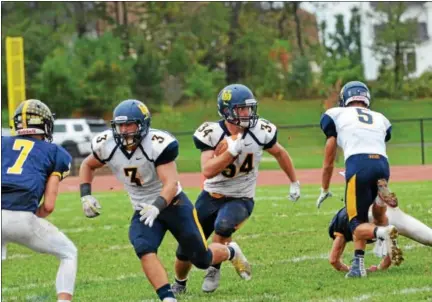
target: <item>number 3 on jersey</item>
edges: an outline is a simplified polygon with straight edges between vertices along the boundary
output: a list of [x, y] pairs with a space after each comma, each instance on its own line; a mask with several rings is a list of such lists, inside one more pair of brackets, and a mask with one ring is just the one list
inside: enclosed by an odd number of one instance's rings
[[369, 124], [373, 124], [373, 117], [363, 109], [357, 108], [356, 110], [358, 114], [358, 120], [362, 123]]
[[13, 146], [13, 150], [20, 151], [21, 151], [15, 163], [12, 167], [8, 168], [7, 173], [10, 174], [21, 174], [23, 169], [22, 168], [30, 152], [34, 146], [34, 142], [29, 140], [17, 139], [16, 139]]

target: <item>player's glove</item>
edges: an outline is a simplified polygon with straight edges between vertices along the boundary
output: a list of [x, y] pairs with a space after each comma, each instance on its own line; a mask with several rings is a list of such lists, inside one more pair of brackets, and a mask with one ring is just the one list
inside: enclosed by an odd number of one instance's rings
[[227, 149], [230, 154], [234, 157], [238, 156], [241, 152], [244, 146], [244, 139], [240, 137], [239, 137], [235, 140], [234, 141], [231, 137], [227, 137], [227, 141], [228, 147]]
[[99, 216], [101, 207], [100, 203], [98, 202], [96, 198], [91, 195], [88, 195], [81, 197], [81, 200], [84, 213], [88, 218], [93, 218]]
[[154, 223], [155, 220], [162, 210], [167, 207], [167, 203], [165, 199], [161, 196], [158, 196], [156, 200], [151, 204], [144, 204], [146, 203], [141, 204], [142, 209], [140, 211], [140, 216], [141, 214], [140, 221], [143, 222], [150, 227], [152, 227]]
[[144, 222], [144, 224], [150, 226], [148, 227], [152, 227], [155, 220], [159, 214], [160, 212], [158, 208], [153, 205], [149, 204], [143, 204], [140, 213], [141, 216], [140, 219], [141, 222]]
[[321, 187], [321, 192], [316, 202], [316, 205], [318, 209], [319, 209], [321, 205], [324, 201], [326, 199], [333, 196], [331, 192], [322, 188]]
[[290, 186], [289, 199], [294, 202], [296, 202], [300, 197], [300, 182], [298, 181], [294, 182], [292, 182]]

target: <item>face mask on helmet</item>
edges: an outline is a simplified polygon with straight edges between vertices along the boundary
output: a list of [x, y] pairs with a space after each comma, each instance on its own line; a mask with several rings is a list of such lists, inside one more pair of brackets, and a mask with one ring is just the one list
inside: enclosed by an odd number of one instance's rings
[[232, 118], [231, 122], [243, 128], [250, 128], [255, 126], [257, 122], [258, 118], [257, 113], [257, 105], [255, 101], [255, 104], [245, 105], [237, 105], [232, 109], [231, 114]]
[[112, 127], [115, 139], [118, 144], [128, 149], [132, 147], [137, 146], [141, 141], [143, 137], [142, 133], [143, 128], [140, 122], [136, 121], [130, 121], [125, 117], [119, 116], [121, 117], [116, 117], [112, 123]]
[[49, 142], [52, 142], [53, 137], [52, 137], [54, 126], [54, 114], [52, 114], [49, 108], [45, 104], [38, 100], [29, 100], [20, 104], [16, 111], [13, 119], [15, 130], [18, 135], [43, 135], [44, 139]]

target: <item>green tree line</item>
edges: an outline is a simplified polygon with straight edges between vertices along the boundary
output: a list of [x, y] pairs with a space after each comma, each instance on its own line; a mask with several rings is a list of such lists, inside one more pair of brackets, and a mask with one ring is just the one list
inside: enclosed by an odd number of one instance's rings
[[[27, 96], [46, 100], [60, 116], [69, 116], [72, 112], [90, 115], [97, 115], [110, 111], [119, 100], [132, 97], [144, 100], [153, 110], [164, 106], [174, 106], [180, 102], [192, 99], [205, 101], [214, 100], [217, 93], [227, 83], [240, 82], [251, 86], [257, 95], [281, 99], [327, 97], [335, 88], [336, 83], [357, 79], [363, 80], [360, 34], [361, 19], [358, 9], [353, 9], [349, 23], [349, 28], [345, 28], [343, 15], [336, 16], [336, 27], [331, 35], [325, 23], [317, 24], [314, 16], [300, 9], [300, 2], [285, 2], [281, 5], [269, 2], [2, 2], [2, 96], [7, 97], [7, 89], [5, 55], [5, 37], [10, 36], [22, 36], [24, 40], [25, 64]], [[409, 24], [393, 17], [392, 25], [383, 32], [376, 50], [383, 52], [400, 40], [399, 45], [406, 45], [408, 37], [399, 35], [395, 36], [391, 29], [408, 29]], [[382, 80], [390, 83], [382, 92], [391, 94], [401, 88], [404, 68], [394, 68], [392, 72], [386, 69], [382, 69]], [[431, 92], [424, 86], [431, 83], [432, 79], [429, 72], [418, 89], [408, 92], [414, 94], [423, 88], [423, 94]], [[400, 14], [400, 10], [388, 11], [384, 6], [383, 11], [391, 16]], [[316, 66], [322, 72], [313, 72], [311, 66]], [[322, 40], [318, 39], [318, 29], [321, 33]]]

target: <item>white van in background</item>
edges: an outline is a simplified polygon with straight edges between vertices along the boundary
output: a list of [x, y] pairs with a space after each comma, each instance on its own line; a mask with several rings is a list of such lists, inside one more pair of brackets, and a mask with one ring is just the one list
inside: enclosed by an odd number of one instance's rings
[[91, 153], [91, 141], [93, 136], [108, 129], [107, 123], [102, 119], [97, 119], [82, 118], [78, 119], [55, 119], [54, 126], [53, 143], [54, 143], [63, 147], [69, 152], [72, 157], [84, 157]]

